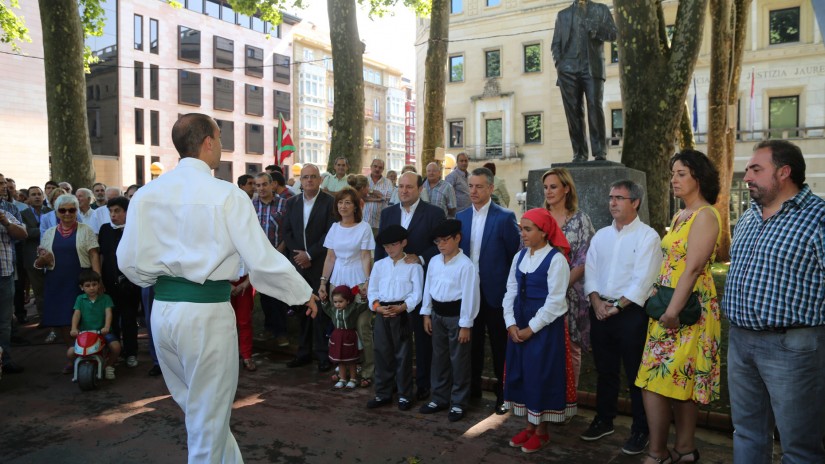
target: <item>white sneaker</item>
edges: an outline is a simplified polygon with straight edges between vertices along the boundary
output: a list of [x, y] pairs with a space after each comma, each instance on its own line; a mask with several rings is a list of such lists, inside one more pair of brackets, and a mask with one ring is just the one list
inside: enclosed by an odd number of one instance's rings
[[128, 356], [126, 360], [127, 367], [132, 368], [133, 368], [138, 366], [138, 361], [136, 357], [137, 356]]
[[115, 370], [114, 366], [109, 366], [105, 367], [105, 379], [108, 380], [114, 380], [115, 378]]

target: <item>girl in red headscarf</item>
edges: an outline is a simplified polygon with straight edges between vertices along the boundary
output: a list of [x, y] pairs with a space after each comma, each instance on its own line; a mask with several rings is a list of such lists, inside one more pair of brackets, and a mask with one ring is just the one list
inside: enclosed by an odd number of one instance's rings
[[569, 277], [568, 255], [570, 248], [566, 238], [549, 212], [543, 208], [534, 208], [525, 213], [520, 221], [521, 235], [525, 248], [515, 256], [511, 267], [503, 303], [505, 323], [509, 334], [506, 358], [504, 392], [505, 406], [511, 409], [516, 416], [527, 416], [527, 427], [510, 440], [510, 446], [519, 447], [526, 453], [536, 452], [549, 442], [547, 422], [561, 423], [576, 414], [577, 408], [568, 336], [564, 317], [567, 312], [566, 294]]
[[360, 356], [359, 341], [356, 329], [359, 315], [367, 309], [367, 305], [359, 299], [355, 301], [355, 297], [359, 292], [358, 287], [352, 288], [343, 285], [333, 288], [330, 299], [322, 304], [322, 309], [331, 319], [335, 328], [331, 335], [329, 343], [329, 359], [334, 363], [338, 363], [339, 371], [338, 380], [332, 388], [336, 389], [354, 389], [357, 385], [357, 362]]

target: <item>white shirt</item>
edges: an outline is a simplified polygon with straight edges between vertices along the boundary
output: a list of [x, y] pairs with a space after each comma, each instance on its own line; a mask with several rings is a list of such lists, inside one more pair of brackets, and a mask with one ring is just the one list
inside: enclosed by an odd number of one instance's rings
[[663, 257], [658, 234], [650, 227], [642, 222], [637, 216], [632, 222], [619, 230], [615, 224], [602, 228], [593, 236], [586, 256], [584, 290], [586, 295], [596, 292], [601, 296], [613, 299], [623, 297], [641, 306], [646, 302], [659, 273]]
[[407, 306], [407, 312], [412, 312], [421, 301], [423, 289], [423, 267], [418, 264], [407, 264], [402, 257], [397, 263], [388, 256], [376, 262], [371, 273], [368, 288], [368, 300], [370, 304], [370, 309], [374, 310], [372, 304], [376, 301], [390, 302], [397, 301], [404, 301]]
[[302, 194], [303, 204], [303, 221], [304, 229], [306, 229], [307, 224], [313, 208], [316, 201], [320, 192], [320, 190], [315, 196], [310, 199], [307, 198], [305, 194]]
[[88, 224], [92, 227], [96, 234], [99, 233], [99, 230], [103, 224], [111, 223], [110, 212], [108, 207], [101, 207], [95, 210], [94, 210], [92, 223]]
[[401, 212], [401, 223], [400, 225], [406, 229], [408, 229], [412, 218], [419, 203], [422, 200], [419, 198], [416, 202], [411, 205], [408, 213], [406, 210], [403, 205], [404, 204], [399, 205]]
[[142, 187], [130, 201], [124, 233], [117, 251], [118, 265], [130, 281], [142, 287], [152, 286], [161, 275], [180, 277], [196, 283], [237, 279], [242, 258], [250, 277], [252, 286], [265, 294], [274, 296], [289, 305], [302, 305], [310, 299], [312, 289], [283, 255], [272, 247], [259, 224], [254, 208], [247, 195], [233, 184], [214, 178], [207, 164], [198, 159], [188, 157], [181, 159], [176, 168]]
[[[562, 253], [557, 253], [552, 259], [549, 265], [546, 277], [547, 281], [548, 294], [543, 305], [531, 319], [528, 324], [534, 333], [540, 330], [568, 312], [566, 297], [570, 271], [568, 262]], [[531, 273], [535, 271], [553, 248], [549, 244], [533, 253], [528, 248], [519, 266], [518, 260], [521, 253], [517, 253], [513, 260], [507, 282], [506, 291], [503, 301], [503, 314], [506, 328], [517, 324], [514, 315], [514, 303], [518, 293], [518, 283], [516, 275], [516, 268], [525, 273]]]
[[426, 278], [420, 315], [432, 315], [432, 300], [443, 302], [461, 301], [459, 324], [460, 328], [468, 328], [473, 326], [473, 322], [479, 311], [480, 299], [479, 276], [471, 260], [459, 250], [458, 254], [445, 264], [443, 255], [437, 255], [430, 260]]
[[477, 271], [480, 252], [486, 220], [492, 200], [490, 199], [484, 206], [477, 210], [474, 205], [472, 206], [473, 210], [470, 243], [472, 261]]
[[[93, 218], [95, 215], [95, 210], [90, 207], [86, 213], [83, 213], [79, 208], [77, 212], [77, 216], [79, 221], [88, 225], [92, 225]], [[106, 208], [107, 212], [108, 214], [108, 208]]]
[[375, 249], [375, 243], [371, 227], [365, 220], [348, 227], [342, 226], [340, 222], [333, 223], [326, 235], [323, 247], [335, 253], [335, 263], [329, 281], [333, 286], [344, 285], [350, 287], [362, 284], [368, 280], [369, 276], [365, 273], [361, 258], [362, 251], [370, 251]]

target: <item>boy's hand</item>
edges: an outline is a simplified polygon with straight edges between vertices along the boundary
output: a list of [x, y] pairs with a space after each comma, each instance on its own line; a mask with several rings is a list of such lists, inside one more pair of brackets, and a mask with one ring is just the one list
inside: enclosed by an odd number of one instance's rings
[[71, 328], [70, 335], [72, 337], [77, 337], [78, 333], [78, 330], [74, 328], [72, 330]]
[[460, 328], [459, 333], [458, 340], [460, 344], [464, 344], [470, 341], [471, 332], [471, 328]]
[[512, 325], [506, 330], [508, 330], [508, 334], [511, 340], [515, 343], [519, 343], [523, 342], [519, 335], [519, 330], [517, 326], [516, 325]]
[[106, 335], [109, 334], [110, 330], [110, 328], [108, 327], [103, 327], [100, 332], [101, 332], [102, 335]]
[[426, 334], [432, 335], [432, 326], [431, 317], [428, 315], [424, 315], [423, 318], [423, 324], [424, 330], [428, 333]]

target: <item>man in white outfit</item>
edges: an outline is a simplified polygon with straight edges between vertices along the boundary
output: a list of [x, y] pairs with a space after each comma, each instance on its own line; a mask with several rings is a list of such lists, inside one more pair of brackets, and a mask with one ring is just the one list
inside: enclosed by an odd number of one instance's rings
[[237, 385], [239, 361], [235, 319], [230, 302], [230, 280], [237, 278], [241, 258], [249, 271], [250, 281], [254, 287], [291, 305], [308, 304], [308, 314], [314, 317], [317, 311], [310, 287], [287, 259], [271, 246], [259, 224], [248, 196], [232, 184], [213, 178], [211, 170], [218, 167], [221, 153], [220, 130], [213, 119], [203, 114], [192, 113], [181, 117], [172, 128], [172, 140], [182, 159], [177, 167], [139, 190], [131, 201], [124, 233], [117, 252], [119, 268], [131, 281], [142, 287], [154, 286], [155, 298], [151, 320], [153, 338], [164, 380], [173, 397], [185, 413], [189, 463], [243, 463], [238, 446], [229, 428], [231, 409]]

